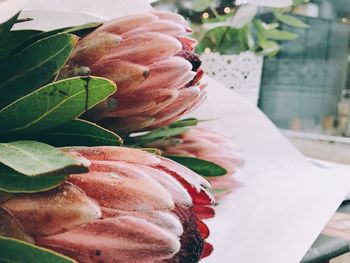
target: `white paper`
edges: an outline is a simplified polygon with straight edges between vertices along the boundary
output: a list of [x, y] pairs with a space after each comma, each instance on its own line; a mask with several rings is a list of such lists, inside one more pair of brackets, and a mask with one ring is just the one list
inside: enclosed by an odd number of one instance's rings
[[110, 20], [118, 17], [137, 14], [149, 11], [153, 8], [146, 1], [140, 0], [71, 0], [61, 0], [57, 1], [49, 0], [0, 0], [0, 23], [4, 22], [20, 10], [23, 10], [20, 17], [27, 17], [29, 16], [35, 19], [33, 21], [16, 25], [13, 29], [29, 29], [50, 30], [64, 27], [73, 26], [85, 23], [106, 20]]
[[215, 249], [213, 255], [202, 261], [208, 263], [228, 262], [247, 263], [298, 263], [336, 210], [347, 193], [350, 185], [350, 169], [345, 166], [338, 168], [324, 168], [316, 166], [303, 156], [288, 142], [274, 125], [258, 109], [246, 100], [212, 79], [207, 78], [208, 84], [208, 97], [206, 102], [192, 115], [201, 119], [220, 118], [216, 121], [204, 123], [208, 126], [220, 128], [230, 133], [236, 143], [240, 146], [246, 161], [246, 165], [236, 177], [245, 185], [223, 200], [217, 208], [217, 216], [212, 220], [207, 220], [212, 233], [208, 239], [214, 244]]
[[0, 0], [0, 23], [2, 23], [6, 21], [10, 18], [15, 14], [21, 10], [30, 0]]

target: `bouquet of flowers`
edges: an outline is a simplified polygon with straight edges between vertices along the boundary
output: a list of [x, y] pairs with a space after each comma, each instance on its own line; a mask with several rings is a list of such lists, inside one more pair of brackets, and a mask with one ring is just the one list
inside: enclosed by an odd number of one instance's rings
[[0, 26], [0, 182], [0, 261], [17, 262], [196, 262], [212, 253], [213, 246], [206, 241], [210, 231], [204, 220], [215, 216], [213, 195], [222, 196], [237, 186], [231, 175], [243, 163], [229, 138], [196, 126], [200, 121], [196, 119], [180, 119], [199, 105], [206, 98], [206, 84], [201, 81], [203, 73], [198, 56], [192, 52], [197, 42], [187, 36], [191, 31], [183, 17], [169, 12], [152, 11], [144, 14], [123, 17], [102, 23], [93, 23], [48, 31], [28, 30], [11, 30], [18, 23], [25, 23], [31, 18], [19, 19], [17, 14]]

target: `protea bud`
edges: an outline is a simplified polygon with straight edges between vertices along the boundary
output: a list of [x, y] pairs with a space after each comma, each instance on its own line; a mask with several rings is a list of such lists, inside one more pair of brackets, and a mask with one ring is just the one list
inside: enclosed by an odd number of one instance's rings
[[209, 184], [197, 175], [178, 164], [166, 159], [138, 150], [119, 147], [97, 147], [93, 148], [68, 148], [64, 150], [77, 158], [85, 158], [91, 162], [89, 172], [85, 174], [73, 175], [69, 176], [68, 180], [56, 189], [41, 193], [17, 195], [0, 206], [14, 216], [22, 226], [25, 232], [34, 239], [35, 243], [71, 257], [80, 262], [116, 262], [120, 263], [133, 262], [197, 262], [202, 257], [210, 254], [211, 246], [204, 242], [210, 231], [197, 215], [194, 207], [201, 207], [213, 205], [213, 200], [207, 190]]
[[188, 156], [199, 158], [209, 161], [221, 166], [227, 170], [227, 174], [220, 177], [208, 177], [207, 179], [211, 182], [213, 190], [217, 199], [229, 193], [234, 189], [240, 186], [240, 183], [233, 178], [233, 173], [244, 164], [244, 162], [237, 147], [233, 142], [230, 137], [207, 128], [199, 127], [193, 127], [187, 132], [175, 138], [168, 139], [151, 145], [149, 146], [158, 148], [164, 152], [164, 154], [170, 154]]
[[204, 85], [197, 84], [204, 73], [199, 67], [201, 63], [197, 55], [192, 52], [196, 41], [185, 36], [191, 31], [182, 16], [166, 12], [153, 11], [155, 12], [145, 14], [120, 18], [106, 23], [96, 30], [80, 40], [67, 64], [60, 73], [61, 77], [73, 76], [81, 68], [89, 67], [92, 75], [109, 78], [117, 84], [118, 90], [115, 95], [86, 114], [84, 117], [110, 129], [120, 132], [128, 132], [144, 130], [165, 126], [178, 119], [199, 104], [205, 97]]

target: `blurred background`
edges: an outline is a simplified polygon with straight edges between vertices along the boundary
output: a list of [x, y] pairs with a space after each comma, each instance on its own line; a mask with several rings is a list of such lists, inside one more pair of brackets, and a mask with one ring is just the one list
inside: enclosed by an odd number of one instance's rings
[[350, 4], [350, 0], [294, 0], [291, 7], [282, 6], [286, 1], [276, 1], [252, 0], [248, 3], [244, 0], [186, 0], [182, 1], [170, 0], [159, 0], [152, 4], [158, 8], [177, 12], [185, 16], [194, 30], [193, 36], [199, 43], [197, 50], [203, 62], [203, 68], [206, 73], [224, 83], [227, 87], [243, 95], [256, 105], [286, 134], [293, 144], [309, 157], [350, 164]]

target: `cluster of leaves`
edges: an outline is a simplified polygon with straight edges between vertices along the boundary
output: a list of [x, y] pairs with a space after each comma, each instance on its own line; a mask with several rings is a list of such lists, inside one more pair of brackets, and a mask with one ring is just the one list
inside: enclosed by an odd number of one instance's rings
[[[88, 171], [86, 164], [64, 153], [54, 146], [72, 146], [119, 145], [123, 142], [119, 136], [92, 123], [79, 119], [80, 115], [116, 92], [116, 85], [109, 80], [103, 78], [83, 76], [56, 81], [58, 72], [64, 65], [70, 55], [78, 40], [78, 36], [86, 33], [96, 28], [100, 24], [92, 23], [81, 26], [45, 32], [33, 30], [11, 30], [15, 23], [19, 22], [17, 14], [8, 21], [0, 25], [0, 160], [0, 203], [16, 194], [46, 191], [60, 185], [71, 173], [84, 173]], [[37, 262], [36, 255], [46, 262], [72, 262], [72, 260], [46, 250], [8, 237], [13, 237], [27, 241], [22, 235], [15, 235], [16, 221], [6, 211], [0, 210], [0, 237], [0, 246], [1, 253], [0, 261], [13, 262], [24, 262], [20, 259], [26, 256], [26, 262]]]
[[[287, 41], [294, 40], [299, 36], [295, 33], [286, 31], [280, 29], [282, 24], [298, 28], [308, 28], [308, 25], [295, 16], [289, 14], [295, 6], [303, 4], [306, 1], [302, 0], [294, 1], [294, 6], [287, 8], [280, 8], [264, 9], [268, 14], [268, 22], [263, 20], [253, 8], [247, 8], [245, 5], [232, 8], [230, 14], [220, 15], [215, 11], [214, 1], [210, 0], [196, 0], [193, 4], [193, 10], [197, 12], [202, 12], [208, 9], [216, 16], [211, 19], [202, 19], [203, 25], [200, 33], [198, 34], [199, 44], [196, 51], [201, 54], [208, 48], [212, 51], [222, 54], [238, 54], [242, 52], [250, 50], [260, 55], [267, 56], [273, 56], [277, 54], [281, 48], [279, 41]], [[246, 21], [243, 23], [239, 22], [237, 26], [237, 20], [241, 20]]]
[[[34, 180], [41, 180], [43, 175], [58, 172], [50, 168], [51, 163], [59, 164], [58, 170], [65, 170], [74, 160], [68, 156], [60, 163], [55, 158], [62, 152], [44, 142], [54, 146], [81, 145], [120, 145], [121, 139], [117, 135], [94, 124], [78, 119], [80, 115], [108, 97], [116, 91], [115, 84], [109, 80], [95, 77], [78, 77], [55, 81], [60, 68], [64, 65], [78, 40], [78, 34], [94, 29], [97, 25], [90, 24], [74, 28], [68, 28], [46, 32], [31, 30], [10, 31], [17, 21], [19, 13], [14, 17], [0, 26], [0, 44], [1, 48], [0, 61], [0, 91], [2, 95], [0, 99], [0, 142], [1, 156], [9, 156], [14, 160], [20, 160], [12, 167], [0, 157], [0, 189], [9, 192], [21, 192], [45, 190], [58, 184], [58, 178], [50, 185], [41, 188]], [[20, 180], [32, 180], [37, 189], [25, 189], [28, 185]], [[39, 162], [45, 163], [49, 169], [44, 172], [38, 173]], [[31, 163], [32, 171], [23, 172], [22, 166]], [[17, 176], [18, 180], [9, 180], [9, 174]], [[52, 153], [52, 158], [44, 159]], [[13, 169], [13, 173], [9, 173], [8, 169]], [[18, 186], [23, 184], [23, 190]]]

